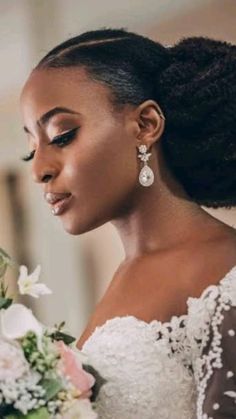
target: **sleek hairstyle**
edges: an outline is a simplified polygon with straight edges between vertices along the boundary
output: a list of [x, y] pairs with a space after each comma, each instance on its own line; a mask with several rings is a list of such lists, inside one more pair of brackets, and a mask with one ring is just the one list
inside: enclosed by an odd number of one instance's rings
[[200, 205], [216, 208], [236, 206], [236, 46], [226, 42], [203, 37], [195, 37], [183, 38], [176, 44], [166, 47], [160, 43], [122, 28], [118, 29], [103, 28], [98, 30], [89, 31], [69, 39], [54, 48], [41, 59], [35, 69], [46, 69], [70, 67], [84, 67], [89, 77], [109, 87], [111, 103], [114, 111], [120, 111], [126, 103], [138, 105], [147, 99], [153, 99], [159, 104], [166, 118], [166, 124], [160, 143], [168, 166], [176, 178], [182, 185], [191, 199]]

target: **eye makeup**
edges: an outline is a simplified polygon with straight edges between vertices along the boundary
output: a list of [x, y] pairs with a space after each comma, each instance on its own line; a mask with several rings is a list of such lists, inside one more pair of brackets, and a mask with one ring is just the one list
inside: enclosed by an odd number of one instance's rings
[[[76, 134], [80, 127], [77, 127], [57, 136], [52, 139], [48, 144], [49, 145], [56, 145], [61, 148], [71, 143], [76, 136]], [[20, 159], [26, 162], [33, 159], [35, 152], [35, 150], [32, 150], [29, 154], [22, 157]]]

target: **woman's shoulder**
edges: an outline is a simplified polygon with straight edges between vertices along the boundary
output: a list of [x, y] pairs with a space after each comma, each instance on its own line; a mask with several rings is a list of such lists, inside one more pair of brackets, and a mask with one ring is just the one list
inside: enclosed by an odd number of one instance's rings
[[[188, 302], [199, 299], [205, 289], [218, 284], [232, 266], [236, 264], [236, 242], [222, 237], [220, 241], [213, 243], [207, 243], [197, 247], [180, 249], [174, 253], [162, 255], [158, 254], [146, 255], [128, 263], [123, 262], [116, 271], [104, 295], [97, 305], [86, 329], [81, 337], [80, 343], [87, 339], [93, 330], [110, 318], [127, 315], [133, 316], [143, 320], [147, 323], [156, 320], [167, 324], [171, 318], [175, 316], [179, 317], [191, 311]], [[192, 303], [192, 312], [195, 310]]]
[[226, 234], [218, 235], [214, 240], [204, 242], [197, 244], [191, 244], [177, 248], [173, 251], [165, 252], [154, 252], [149, 254], [145, 254], [135, 259], [121, 263], [114, 275], [107, 292], [107, 297], [115, 295], [119, 300], [118, 296], [121, 295], [121, 301], [124, 301], [124, 294], [127, 301], [131, 295], [132, 305], [129, 301], [129, 307], [135, 309], [135, 300], [139, 306], [140, 296], [142, 296], [149, 299], [146, 306], [148, 310], [152, 307], [152, 312], [142, 313], [146, 320], [151, 320], [152, 316], [162, 321], [166, 321], [173, 315], [180, 315], [186, 312], [187, 300], [189, 296], [198, 298], [207, 287], [211, 285], [217, 285], [229, 270], [232, 266], [236, 265], [236, 232], [232, 231], [232, 233], [226, 230]]

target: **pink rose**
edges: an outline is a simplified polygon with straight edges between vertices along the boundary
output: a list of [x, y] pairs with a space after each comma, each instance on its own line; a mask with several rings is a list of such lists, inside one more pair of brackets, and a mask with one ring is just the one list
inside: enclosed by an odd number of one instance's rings
[[60, 354], [61, 358], [60, 369], [63, 374], [69, 377], [69, 378], [72, 383], [78, 390], [82, 392], [80, 398], [90, 398], [92, 394], [91, 388], [95, 382], [95, 378], [89, 373], [84, 370], [82, 364], [76, 355], [76, 353], [69, 347], [65, 345], [63, 341], [57, 341], [56, 344]]

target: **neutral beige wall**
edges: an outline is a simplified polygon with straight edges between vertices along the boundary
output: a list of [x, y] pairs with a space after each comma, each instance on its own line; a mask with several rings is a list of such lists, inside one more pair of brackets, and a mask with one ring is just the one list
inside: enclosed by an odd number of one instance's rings
[[147, 29], [147, 35], [161, 42], [170, 43], [170, 44], [183, 37], [192, 36], [208, 36], [216, 39], [220, 39], [234, 43], [236, 40], [236, 2], [233, 0], [206, 0], [201, 3], [193, 1], [191, 12], [184, 7], [179, 14], [174, 16], [168, 16], [157, 24], [152, 21]]

